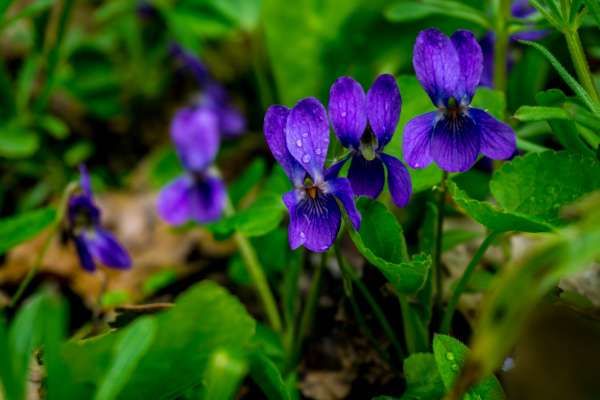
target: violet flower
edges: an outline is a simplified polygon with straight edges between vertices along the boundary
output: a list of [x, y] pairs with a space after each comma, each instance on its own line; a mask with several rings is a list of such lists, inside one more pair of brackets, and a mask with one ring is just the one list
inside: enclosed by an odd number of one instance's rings
[[68, 199], [67, 214], [67, 235], [75, 244], [81, 266], [87, 271], [92, 272], [96, 269], [97, 262], [116, 269], [129, 269], [132, 263], [129, 254], [110, 232], [104, 229], [100, 223], [101, 212], [94, 202], [89, 176], [85, 167], [80, 165], [80, 180], [81, 192], [73, 195]]
[[339, 77], [330, 89], [329, 114], [333, 128], [342, 145], [351, 150], [350, 155], [336, 165], [338, 171], [350, 156], [351, 160], [348, 177], [355, 195], [364, 195], [371, 198], [377, 198], [383, 189], [385, 177], [384, 169], [387, 169], [389, 189], [395, 204], [401, 208], [408, 204], [412, 190], [410, 176], [405, 166], [398, 159], [383, 152], [385, 146], [392, 138], [398, 123], [402, 101], [397, 84], [393, 76], [387, 74], [378, 76], [366, 95], [361, 85], [350, 77]]
[[224, 138], [233, 138], [238, 136], [245, 132], [246, 124], [246, 120], [239, 110], [233, 105], [225, 89], [219, 83], [212, 79], [208, 70], [198, 57], [177, 44], [171, 45], [170, 52], [186, 71], [190, 72], [194, 77], [202, 90], [202, 94], [198, 97], [194, 105], [196, 107], [208, 109], [216, 115], [220, 133]]
[[[493, 76], [494, 72], [495, 44], [495, 36], [493, 31], [488, 31], [479, 41], [483, 54], [483, 69], [480, 81], [480, 86], [493, 88], [494, 84]], [[531, 29], [525, 30], [514, 34], [510, 36], [510, 45], [507, 56], [507, 68], [510, 69], [514, 63], [515, 59], [514, 49], [517, 40], [526, 40], [533, 41], [540, 40], [548, 34], [548, 30], [535, 29], [533, 24], [531, 24]], [[531, 6], [527, 0], [513, 0], [511, 7], [511, 13], [512, 17], [519, 19], [527, 18], [536, 12], [535, 7]]]
[[343, 205], [354, 228], [359, 229], [361, 217], [354, 203], [351, 185], [347, 179], [338, 177], [329, 170], [323, 171], [329, 144], [329, 128], [326, 111], [322, 104], [315, 98], [305, 98], [297, 103], [291, 110], [281, 105], [273, 105], [267, 110], [264, 121], [264, 132], [267, 143], [274, 157], [281, 165], [292, 182], [295, 189], [283, 195], [283, 200], [289, 211], [290, 219], [288, 238], [291, 248], [295, 249], [302, 245], [313, 252], [324, 252], [334, 243], [340, 227], [342, 215], [338, 201]]
[[178, 225], [192, 221], [200, 223], [207, 223], [218, 219], [221, 215], [225, 206], [226, 194], [223, 182], [210, 168], [215, 158], [219, 148], [220, 139], [217, 116], [209, 110], [204, 108], [184, 108], [178, 112], [173, 119], [170, 132], [177, 153], [186, 172], [163, 188], [158, 197], [157, 210], [161, 218], [171, 225]]
[[472, 168], [480, 152], [493, 159], [506, 159], [512, 156], [516, 147], [515, 133], [510, 126], [497, 120], [484, 110], [469, 107], [481, 75], [483, 58], [481, 49], [472, 33], [464, 30], [457, 31], [449, 38], [437, 29], [426, 29], [419, 34], [414, 47], [413, 64], [418, 79], [438, 110], [415, 117], [404, 127], [403, 142], [403, 151], [406, 162], [413, 168], [424, 168], [433, 161], [444, 170], [451, 172], [462, 172]]

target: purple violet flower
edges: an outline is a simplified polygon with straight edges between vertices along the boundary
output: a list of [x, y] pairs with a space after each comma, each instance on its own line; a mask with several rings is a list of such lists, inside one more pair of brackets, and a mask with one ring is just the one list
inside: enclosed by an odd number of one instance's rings
[[295, 189], [283, 195], [283, 200], [289, 211], [290, 219], [288, 238], [291, 248], [295, 249], [302, 245], [313, 252], [323, 252], [330, 248], [337, 236], [341, 223], [342, 215], [338, 201], [343, 205], [354, 228], [359, 230], [361, 217], [354, 203], [352, 189], [349, 181], [345, 178], [336, 177], [336, 171], [324, 170], [324, 166], [329, 144], [329, 127], [325, 108], [317, 99], [310, 97], [299, 101], [291, 110], [281, 105], [272, 105], [266, 112], [264, 122], [264, 132], [267, 143], [274, 157], [281, 165], [292, 182]]
[[225, 186], [222, 181], [210, 168], [215, 158], [219, 148], [220, 138], [217, 118], [214, 113], [203, 107], [190, 107], [180, 110], [174, 117], [171, 126], [171, 137], [174, 143], [176, 151], [186, 171], [183, 175], [174, 180], [161, 190], [157, 202], [157, 210], [160, 217], [168, 223], [174, 225], [178, 225], [191, 221], [202, 223], [210, 222], [219, 219], [224, 209], [226, 198]]
[[409, 173], [401, 161], [383, 152], [385, 146], [392, 138], [397, 126], [400, 114], [402, 101], [398, 86], [393, 76], [385, 74], [377, 78], [366, 95], [361, 85], [350, 77], [339, 77], [330, 88], [329, 113], [333, 128], [342, 145], [351, 151], [348, 156], [334, 166], [339, 170], [350, 156], [351, 160], [348, 177], [355, 195], [364, 195], [371, 198], [377, 198], [383, 189], [385, 177], [384, 169], [387, 169], [389, 189], [395, 204], [399, 207], [405, 207], [410, 199], [412, 187]]
[[225, 89], [219, 83], [212, 79], [208, 70], [198, 57], [181, 46], [175, 43], [171, 45], [170, 52], [181, 65], [194, 76], [198, 84], [203, 90], [202, 94], [197, 99], [195, 106], [205, 108], [216, 114], [221, 135], [226, 138], [232, 138], [237, 137], [244, 133], [246, 128], [246, 120], [239, 110], [232, 103]]
[[440, 168], [450, 172], [465, 172], [474, 165], [480, 152], [493, 159], [506, 159], [512, 156], [516, 147], [515, 133], [509, 125], [499, 121], [483, 110], [469, 107], [481, 76], [483, 57], [481, 49], [472, 33], [464, 30], [457, 31], [449, 38], [437, 29], [426, 29], [419, 34], [414, 47], [413, 64], [418, 79], [438, 110], [415, 117], [404, 127], [403, 142], [403, 151], [406, 162], [413, 168], [424, 168], [434, 160]]
[[131, 259], [125, 248], [121, 245], [111, 233], [103, 228], [100, 223], [101, 212], [94, 202], [91, 188], [90, 179], [86, 168], [82, 165], [80, 169], [81, 176], [80, 178], [81, 192], [73, 195], [68, 199], [67, 214], [67, 235], [74, 241], [81, 265], [86, 271], [93, 272], [96, 268], [96, 263], [100, 262], [106, 266], [118, 269], [127, 269], [131, 267]]
[[[495, 52], [494, 54], [495, 40], [494, 32], [489, 31], [480, 39], [479, 43], [482, 49], [483, 55], [483, 66], [482, 75], [480, 81], [480, 86], [493, 88], [494, 84], [493, 80]], [[548, 30], [534, 29], [532, 22], [531, 29], [515, 33], [510, 38], [510, 43], [512, 48], [509, 47], [507, 58], [507, 68], [510, 69], [515, 61], [515, 46], [517, 40], [525, 40], [534, 41], [542, 39], [548, 34]], [[535, 7], [531, 6], [527, 0], [513, 0], [511, 7], [511, 14], [514, 18], [523, 19], [528, 17], [536, 12]]]

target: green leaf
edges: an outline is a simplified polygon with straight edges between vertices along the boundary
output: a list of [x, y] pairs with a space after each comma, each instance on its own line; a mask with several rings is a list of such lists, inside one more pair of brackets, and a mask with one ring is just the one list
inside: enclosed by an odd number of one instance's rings
[[9, 376], [3, 376], [3, 385], [8, 399], [23, 399], [26, 389], [27, 375], [34, 349], [43, 344], [56, 347], [49, 348], [44, 357], [47, 364], [48, 371], [54, 374], [49, 380], [49, 394], [58, 393], [57, 386], [61, 380], [62, 370], [57, 362], [58, 358], [57, 352], [59, 341], [63, 338], [65, 317], [64, 303], [55, 295], [47, 291], [43, 291], [28, 299], [20, 309], [9, 330], [7, 338], [9, 353], [6, 357], [7, 365], [3, 372]]
[[404, 360], [403, 368], [407, 385], [407, 389], [400, 400], [437, 400], [443, 397], [445, 390], [442, 380], [437, 368], [433, 354], [429, 353], [414, 353]]
[[4, 253], [11, 248], [23, 242], [31, 239], [46, 228], [56, 220], [56, 209], [48, 207], [20, 214], [0, 220], [0, 255]]
[[553, 55], [545, 47], [538, 43], [524, 40], [518, 40], [522, 43], [533, 47], [542, 53], [555, 69], [567, 84], [582, 101], [596, 116], [600, 116], [600, 105], [593, 100], [586, 91], [567, 71]]
[[480, 87], [477, 91], [472, 103], [472, 106], [483, 109], [498, 119], [503, 120], [505, 116], [506, 108], [506, 100], [504, 92], [484, 87]]
[[69, 134], [69, 127], [62, 120], [51, 115], [44, 115], [39, 118], [38, 122], [39, 126], [49, 133], [50, 135], [59, 140], [65, 139]]
[[223, 219], [218, 222], [207, 226], [216, 233], [222, 235], [227, 235], [234, 231], [238, 231], [247, 237], [256, 237], [264, 235], [272, 231], [278, 227], [282, 220], [285, 214], [285, 207], [280, 196], [275, 194], [266, 192], [258, 197], [249, 207], [238, 211], [233, 215]]
[[157, 328], [155, 320], [149, 317], [145, 317], [138, 320], [124, 330], [115, 344], [112, 351], [113, 358], [104, 378], [100, 381], [99, 386], [94, 398], [96, 400], [108, 400], [116, 398], [128, 381], [143, 356], [148, 350], [155, 336]]
[[418, 255], [409, 261], [406, 245], [402, 228], [396, 219], [382, 203], [362, 197], [357, 201], [357, 206], [362, 216], [362, 223], [359, 231], [351, 230], [350, 235], [357, 248], [366, 259], [381, 271], [399, 293], [415, 293], [423, 286], [431, 261], [430, 256], [422, 254]]
[[183, 169], [175, 151], [171, 146], [167, 146], [158, 150], [151, 155], [148, 160], [148, 178], [153, 188], [160, 188], [168, 183], [183, 173]]
[[460, 188], [452, 180], [448, 180], [448, 189], [457, 205], [461, 208], [472, 218], [483, 225], [494, 231], [544, 232], [555, 229], [552, 225], [538, 218], [515, 212], [506, 211], [486, 201], [480, 201], [470, 198], [465, 191]]
[[491, 191], [501, 207], [507, 210], [543, 218], [548, 221], [554, 221], [558, 216], [558, 211], [561, 206], [572, 202], [585, 194], [600, 188], [600, 163], [594, 158], [568, 152], [550, 152], [534, 153], [521, 157], [517, 157], [497, 170], [490, 184]]
[[[573, 114], [571, 118], [566, 120], [562, 119], [552, 119], [546, 120], [558, 140], [566, 149], [592, 156], [594, 155], [593, 151], [585, 144], [581, 138], [579, 129], [573, 120]], [[538, 104], [547, 107], [564, 107], [567, 98], [563, 92], [557, 89], [551, 89], [549, 90], [537, 93], [535, 97]], [[594, 115], [585, 110], [593, 119]], [[580, 111], [579, 115], [583, 115]], [[579, 108], [583, 110], [584, 107]]]
[[291, 398], [285, 382], [282, 377], [281, 373], [275, 364], [267, 357], [263, 353], [255, 352], [250, 357], [250, 375], [253, 381], [260, 387], [267, 399], [272, 400], [290, 400]]
[[388, 20], [395, 22], [408, 22], [420, 19], [434, 15], [442, 15], [472, 22], [486, 29], [491, 29], [490, 23], [486, 16], [480, 11], [465, 4], [457, 1], [447, 0], [428, 0], [416, 1], [404, 0], [396, 3], [386, 9], [384, 14]]
[[204, 388], [201, 398], [207, 400], [228, 400], [233, 399], [239, 386], [247, 371], [247, 365], [245, 357], [238, 352], [225, 349], [218, 349], [213, 351], [204, 374], [203, 382]]
[[[468, 355], [469, 349], [459, 341], [449, 336], [439, 334], [434, 336], [433, 345], [433, 350], [436, 364], [440, 375], [446, 389], [450, 390], [453, 386]], [[497, 400], [501, 400], [505, 398], [502, 388], [496, 377], [492, 375], [483, 379], [466, 393], [476, 399]]]
[[39, 147], [39, 136], [34, 132], [16, 127], [0, 127], [0, 157], [10, 158], [12, 159], [29, 157], [37, 151]]
[[228, 186], [228, 190], [230, 198], [235, 207], [237, 206], [242, 198], [254, 187], [258, 184], [265, 174], [266, 164], [263, 158], [256, 158], [250, 165], [246, 167], [244, 171], [233, 183]]
[[[120, 398], [175, 398], [188, 390], [201, 384], [207, 366], [214, 352], [219, 349], [230, 354], [236, 354], [248, 345], [255, 332], [255, 322], [236, 298], [213, 282], [205, 281], [194, 286], [180, 296], [172, 309], [150, 317], [156, 321], [156, 333], [152, 344], [139, 361], [134, 372], [129, 378], [119, 395]], [[111, 351], [127, 332], [128, 327], [122, 330], [84, 341], [66, 343], [62, 353], [71, 375], [74, 394], [72, 398], [89, 398], [105, 376], [111, 364]]]
[[523, 122], [534, 121], [541, 121], [555, 119], [570, 119], [569, 114], [563, 109], [559, 107], [531, 106], [523, 106], [518, 109], [513, 117]]

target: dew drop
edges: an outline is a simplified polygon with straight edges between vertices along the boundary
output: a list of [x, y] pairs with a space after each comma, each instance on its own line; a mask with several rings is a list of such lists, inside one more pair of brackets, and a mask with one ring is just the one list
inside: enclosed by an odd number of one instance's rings
[[306, 138], [307, 136], [308, 138], [308, 132], [304, 132], [303, 134], [302, 132], [302, 137]]
[[302, 157], [302, 161], [305, 163], [306, 163], [310, 162], [311, 158], [311, 156], [307, 154], [306, 154]]
[[452, 363], [451, 368], [453, 371], [457, 371], [459, 370], [459, 366], [457, 364], [453, 364]]
[[315, 151], [316, 154], [319, 155], [320, 155], [322, 151], [321, 152], [321, 148], [316, 148]]
[[451, 361], [453, 361], [455, 358], [454, 354], [450, 352], [449, 351], [446, 355], [446, 358]]
[[306, 236], [305, 233], [301, 231], [300, 234], [300, 236], [303, 240]]
[[300, 139], [299, 138], [296, 142], [296, 144], [298, 147], [302, 147], [302, 140]]
[[344, 110], [341, 114], [342, 117], [346, 117], [347, 114]]

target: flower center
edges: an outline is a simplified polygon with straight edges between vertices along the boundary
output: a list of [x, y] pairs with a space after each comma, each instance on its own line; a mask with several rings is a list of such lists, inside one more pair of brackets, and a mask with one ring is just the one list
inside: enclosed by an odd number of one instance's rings
[[445, 118], [451, 121], [456, 121], [460, 119], [464, 114], [467, 107], [464, 105], [459, 103], [454, 97], [449, 97], [447, 106], [443, 106], [439, 109], [443, 112]]
[[318, 193], [318, 188], [315, 186], [310, 186], [305, 189], [306, 193], [310, 198], [314, 200], [317, 197]]
[[371, 161], [376, 158], [376, 155], [378, 147], [378, 142], [377, 138], [374, 134], [370, 128], [367, 128], [360, 140], [359, 150], [364, 158], [369, 161]]

